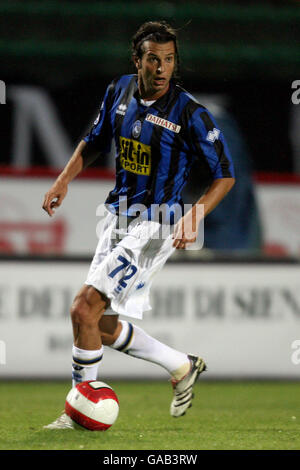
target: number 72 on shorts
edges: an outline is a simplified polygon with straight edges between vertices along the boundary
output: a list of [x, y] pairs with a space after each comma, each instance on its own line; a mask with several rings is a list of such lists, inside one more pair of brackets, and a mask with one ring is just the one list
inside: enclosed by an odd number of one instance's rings
[[117, 267], [108, 274], [109, 277], [113, 278], [121, 271], [128, 268], [126, 275], [123, 276], [119, 281], [119, 285], [118, 289], [119, 291], [123, 288], [127, 288], [127, 284], [126, 281], [136, 274], [137, 270], [137, 267], [131, 264], [129, 260], [128, 260], [124, 257], [120, 255], [117, 258], [120, 263]]

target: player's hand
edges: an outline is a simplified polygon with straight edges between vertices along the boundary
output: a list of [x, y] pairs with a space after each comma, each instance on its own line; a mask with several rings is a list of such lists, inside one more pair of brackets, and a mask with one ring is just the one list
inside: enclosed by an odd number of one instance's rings
[[56, 208], [58, 208], [61, 204], [67, 193], [68, 188], [67, 184], [63, 183], [59, 181], [56, 181], [50, 189], [45, 195], [43, 204], [42, 208], [47, 212], [50, 217], [54, 214]]
[[187, 244], [191, 244], [195, 242], [197, 238], [200, 219], [202, 212], [202, 207], [197, 207], [196, 205], [179, 220], [175, 226], [174, 231], [172, 237], [174, 239], [173, 246], [177, 249], [186, 249]]

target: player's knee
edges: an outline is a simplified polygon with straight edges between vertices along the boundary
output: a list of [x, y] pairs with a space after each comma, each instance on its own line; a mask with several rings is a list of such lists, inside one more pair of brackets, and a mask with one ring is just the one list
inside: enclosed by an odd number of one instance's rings
[[100, 297], [98, 303], [91, 303], [86, 295], [78, 295], [75, 299], [72, 305], [70, 313], [73, 324], [89, 326], [93, 327], [97, 325], [100, 319], [104, 312], [105, 306], [105, 302]]
[[85, 300], [85, 299], [79, 297], [75, 299], [72, 306], [70, 311], [71, 315], [72, 322], [79, 325], [93, 323], [93, 317], [90, 306], [88, 304]]

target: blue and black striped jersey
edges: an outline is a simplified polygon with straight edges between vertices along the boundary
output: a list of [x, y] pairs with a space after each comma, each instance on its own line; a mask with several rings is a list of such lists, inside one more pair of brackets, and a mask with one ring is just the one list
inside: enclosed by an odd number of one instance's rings
[[[92, 128], [84, 140], [96, 150], [102, 153], [108, 153], [114, 139], [116, 151], [116, 186], [107, 196], [106, 205], [118, 214], [120, 199], [126, 197], [128, 207], [134, 204], [142, 204], [148, 208], [153, 204], [166, 204], [171, 206], [177, 203], [181, 204], [181, 194], [193, 164], [200, 164], [204, 174], [211, 180], [219, 178], [234, 177], [234, 171], [231, 157], [223, 135], [209, 111], [201, 105], [185, 90], [171, 81], [168, 92], [149, 106], [142, 105], [139, 95], [136, 75], [125, 75], [113, 81], [108, 87], [97, 118]], [[129, 210], [126, 215], [131, 215]]]

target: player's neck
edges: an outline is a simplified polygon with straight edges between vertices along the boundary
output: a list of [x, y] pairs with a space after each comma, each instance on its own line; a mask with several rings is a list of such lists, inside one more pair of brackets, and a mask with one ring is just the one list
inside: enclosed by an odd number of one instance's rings
[[156, 92], [152, 90], [146, 90], [142, 81], [143, 80], [138, 80], [138, 89], [141, 100], [142, 99], [145, 101], [155, 101], [161, 97], [168, 92], [169, 88], [170, 85], [168, 83], [168, 87], [162, 91]]

